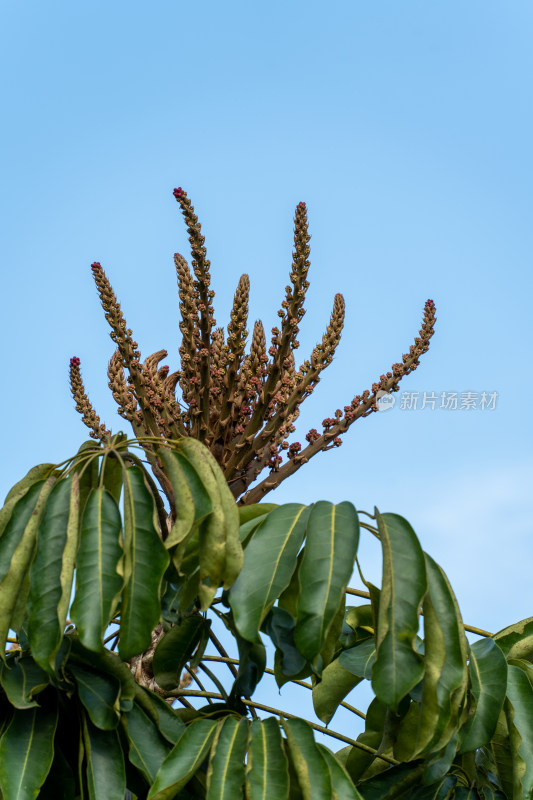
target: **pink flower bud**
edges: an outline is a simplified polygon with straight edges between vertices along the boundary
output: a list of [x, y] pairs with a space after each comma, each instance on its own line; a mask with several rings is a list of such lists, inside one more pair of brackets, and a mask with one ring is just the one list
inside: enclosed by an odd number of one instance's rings
[[99, 262], [94, 262], [91, 265], [91, 269], [93, 270], [102, 268], [101, 267], [101, 263]]
[[79, 366], [80, 364], [81, 363], [79, 358], [77, 357], [72, 357], [70, 360], [71, 367], [72, 366]]

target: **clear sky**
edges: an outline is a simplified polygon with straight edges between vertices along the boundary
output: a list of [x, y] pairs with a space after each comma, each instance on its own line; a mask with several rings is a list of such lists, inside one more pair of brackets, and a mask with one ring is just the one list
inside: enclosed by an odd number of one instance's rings
[[[404, 392], [436, 393], [465, 392], [498, 394], [495, 409], [403, 409], [398, 407], [354, 424], [340, 449], [317, 457], [267, 499], [274, 501], [350, 500], [360, 509], [398, 512], [410, 521], [427, 551], [447, 570], [467, 622], [494, 631], [531, 614], [532, 478], [531, 280], [533, 6], [525, 0], [502, 0], [278, 2], [114, 2], [4, 4], [0, 27], [3, 123], [0, 132], [2, 195], [0, 199], [3, 363], [0, 412], [4, 427], [0, 485], [1, 497], [33, 464], [68, 458], [88, 436], [67, 389], [69, 357], [79, 355], [86, 388], [99, 414], [112, 430], [126, 429], [107, 387], [106, 369], [113, 347], [91, 277], [90, 262], [102, 261], [144, 356], [165, 346], [171, 371], [178, 367], [178, 303], [172, 253], [189, 251], [185, 229], [171, 192], [175, 185], [186, 187], [202, 223], [211, 262], [218, 324], [226, 324], [234, 289], [243, 271], [251, 275], [251, 317], [273, 326], [290, 269], [294, 207], [302, 199], [308, 204], [312, 237], [307, 310], [300, 335], [302, 360], [322, 336], [336, 291], [344, 293], [348, 315], [337, 357], [302, 410], [298, 439], [391, 368], [416, 336], [427, 297], [436, 300], [438, 322], [430, 351], [402, 385]], [[379, 556], [371, 542], [361, 547], [368, 577], [379, 581]]]

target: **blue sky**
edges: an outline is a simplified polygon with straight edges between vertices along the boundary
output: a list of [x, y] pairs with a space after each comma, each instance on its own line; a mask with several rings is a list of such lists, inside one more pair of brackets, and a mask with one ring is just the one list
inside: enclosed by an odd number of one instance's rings
[[[172, 253], [189, 253], [186, 232], [171, 192], [174, 186], [186, 187], [201, 221], [212, 268], [217, 322], [226, 325], [233, 293], [241, 272], [251, 277], [251, 317], [273, 326], [290, 269], [293, 209], [300, 200], [307, 201], [312, 236], [307, 311], [300, 336], [302, 360], [322, 336], [336, 291], [344, 293], [348, 314], [337, 356], [302, 411], [298, 439], [388, 370], [417, 335], [425, 299], [436, 300], [438, 322], [430, 351], [401, 387], [405, 392], [498, 392], [495, 410], [392, 410], [355, 423], [340, 449], [317, 457], [268, 498], [277, 501], [351, 500], [358, 508], [397, 512], [410, 520], [424, 547], [447, 570], [467, 622], [493, 631], [532, 614], [530, 579], [533, 550], [530, 502], [533, 471], [531, 424], [531, 272], [533, 8], [529, 2], [484, 0], [348, 2], [211, 2], [94, 3], [31, 3], [3, 8], [0, 45], [3, 86], [1, 236], [3, 375], [0, 411], [5, 426], [0, 482], [1, 495], [33, 464], [66, 459], [87, 436], [67, 389], [69, 357], [79, 355], [86, 388], [99, 414], [115, 431], [125, 427], [107, 387], [106, 369], [113, 347], [91, 277], [90, 262], [102, 261], [144, 356], [165, 346], [174, 370], [179, 346], [178, 307]], [[379, 580], [379, 556], [371, 542], [361, 547], [368, 577]]]

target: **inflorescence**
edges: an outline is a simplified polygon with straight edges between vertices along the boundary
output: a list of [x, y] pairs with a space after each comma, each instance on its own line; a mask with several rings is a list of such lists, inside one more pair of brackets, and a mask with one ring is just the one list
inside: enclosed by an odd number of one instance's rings
[[[280, 325], [272, 328], [269, 348], [261, 320], [254, 323], [249, 353], [245, 353], [250, 283], [248, 275], [240, 276], [227, 329], [216, 327], [213, 304], [214, 293], [210, 286], [210, 267], [198, 218], [186, 193], [181, 187], [173, 191], [187, 226], [192, 257], [192, 272], [181, 254], [174, 254], [181, 314], [180, 369], [169, 374], [169, 366], [158, 366], [168, 355], [162, 348], [141, 362], [141, 355], [100, 262], [90, 265], [116, 350], [108, 366], [109, 386], [118, 405], [119, 414], [130, 422], [137, 437], [153, 437], [169, 440], [187, 436], [197, 438], [210, 448], [222, 468], [235, 497], [245, 504], [257, 502], [317, 453], [342, 445], [341, 437], [355, 420], [376, 411], [379, 394], [398, 391], [400, 380], [418, 367], [420, 356], [428, 350], [435, 323], [435, 303], [427, 299], [421, 330], [407, 354], [372, 386], [322, 422], [322, 432], [313, 427], [305, 437], [308, 446], [286, 440], [294, 431], [300, 405], [320, 381], [321, 372], [332, 362], [344, 323], [345, 308], [342, 294], [336, 294], [329, 323], [321, 340], [308, 358], [297, 369], [294, 354], [299, 346], [297, 337], [304, 310], [310, 251], [306, 203], [297, 204], [294, 222], [294, 249], [290, 281], [278, 314]], [[70, 384], [76, 407], [94, 438], [106, 442], [111, 436], [96, 414], [84, 390], [78, 357], [70, 359]], [[171, 490], [155, 455], [146, 453], [167, 494]], [[268, 476], [249, 490], [264, 469], [270, 470]], [[175, 396], [179, 385], [181, 401]]]

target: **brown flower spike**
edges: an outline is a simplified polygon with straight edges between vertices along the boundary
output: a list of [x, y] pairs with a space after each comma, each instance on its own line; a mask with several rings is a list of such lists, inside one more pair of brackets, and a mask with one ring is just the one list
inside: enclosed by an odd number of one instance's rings
[[[180, 368], [169, 375], [169, 367], [160, 365], [168, 351], [161, 349], [141, 362], [140, 352], [99, 261], [91, 267], [116, 349], [108, 368], [109, 384], [121, 415], [130, 422], [137, 437], [148, 436], [169, 440], [187, 436], [197, 438], [209, 447], [223, 470], [235, 498], [242, 504], [256, 503], [319, 452], [341, 446], [341, 437], [355, 420], [376, 411], [378, 391], [397, 392], [401, 379], [418, 367], [420, 356], [427, 351], [435, 323], [435, 304], [427, 299], [421, 330], [407, 354], [367, 390], [322, 422], [322, 433], [313, 427], [305, 437], [308, 446], [286, 441], [299, 414], [299, 406], [320, 381], [321, 372], [332, 362], [343, 328], [345, 309], [342, 294], [336, 294], [329, 325], [308, 359], [297, 369], [293, 353], [300, 346], [297, 337], [304, 310], [310, 251], [306, 203], [297, 205], [294, 222], [294, 249], [290, 281], [278, 314], [280, 327], [272, 328], [269, 347], [261, 321], [255, 322], [249, 354], [245, 354], [250, 283], [248, 275], [240, 276], [226, 333], [215, 325], [210, 270], [200, 224], [185, 190], [178, 188], [173, 191], [187, 226], [192, 257], [192, 273], [183, 255], [175, 254], [181, 317]], [[80, 372], [80, 360], [74, 356], [70, 363], [71, 389], [78, 409], [93, 438], [108, 441], [111, 436], [96, 414], [84, 390]], [[173, 508], [172, 490], [160, 463], [148, 445], [145, 452]], [[267, 477], [249, 489], [265, 468], [270, 471]], [[179, 385], [181, 399], [175, 396]]]

